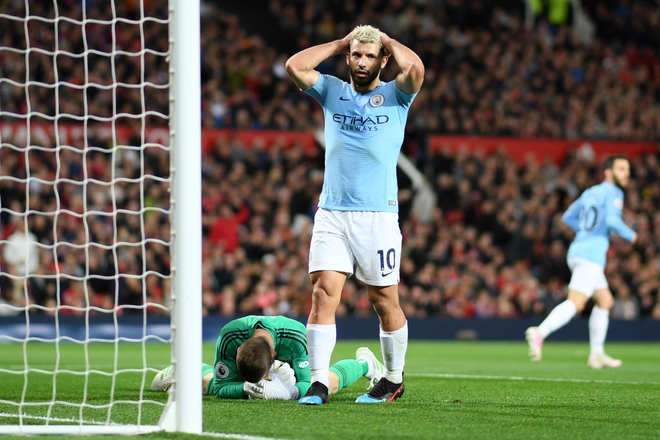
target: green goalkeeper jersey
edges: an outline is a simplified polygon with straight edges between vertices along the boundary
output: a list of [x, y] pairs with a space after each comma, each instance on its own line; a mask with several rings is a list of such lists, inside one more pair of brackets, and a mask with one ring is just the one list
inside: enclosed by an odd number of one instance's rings
[[232, 321], [223, 327], [217, 340], [213, 371], [214, 376], [207, 386], [206, 393], [221, 398], [248, 398], [247, 394], [243, 390], [243, 379], [238, 372], [236, 364], [237, 349], [244, 342], [253, 335], [256, 329], [263, 329], [269, 332], [274, 342], [275, 359], [290, 364], [296, 375], [296, 386], [300, 396], [305, 395], [311, 383], [305, 325], [292, 319], [281, 316], [247, 316]]

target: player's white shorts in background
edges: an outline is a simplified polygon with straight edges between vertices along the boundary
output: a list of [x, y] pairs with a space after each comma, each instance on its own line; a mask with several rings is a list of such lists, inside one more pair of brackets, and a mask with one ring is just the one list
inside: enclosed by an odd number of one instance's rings
[[603, 267], [593, 262], [577, 257], [571, 257], [566, 260], [572, 273], [571, 279], [568, 288], [582, 293], [591, 298], [595, 290], [600, 289], [608, 288], [608, 284], [605, 276]]
[[354, 275], [360, 280], [371, 286], [388, 286], [398, 284], [400, 273], [400, 259], [402, 240], [397, 213], [361, 211], [338, 211], [319, 208], [315, 215], [309, 258], [309, 273], [324, 270], [331, 270]]

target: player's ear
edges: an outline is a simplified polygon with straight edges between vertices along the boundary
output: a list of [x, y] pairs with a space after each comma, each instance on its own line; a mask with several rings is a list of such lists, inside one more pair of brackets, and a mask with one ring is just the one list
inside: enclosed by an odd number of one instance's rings
[[389, 59], [389, 57], [388, 55], [384, 55], [381, 62], [381, 69], [383, 69], [386, 65]]
[[273, 361], [275, 359], [276, 353], [275, 351], [271, 351], [271, 361]]

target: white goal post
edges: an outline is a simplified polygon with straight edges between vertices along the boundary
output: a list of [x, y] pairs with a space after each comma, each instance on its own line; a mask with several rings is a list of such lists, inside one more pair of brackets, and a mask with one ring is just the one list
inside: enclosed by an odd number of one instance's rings
[[[202, 299], [200, 2], [183, 0], [90, 2], [79, 0], [68, 2], [0, 1], [0, 249], [0, 354], [0, 428], [0, 434], [131, 435], [165, 430], [197, 434], [202, 433]], [[174, 365], [174, 382], [168, 394], [150, 391], [150, 382], [165, 361]], [[171, 359], [154, 361], [154, 346], [167, 347]]]

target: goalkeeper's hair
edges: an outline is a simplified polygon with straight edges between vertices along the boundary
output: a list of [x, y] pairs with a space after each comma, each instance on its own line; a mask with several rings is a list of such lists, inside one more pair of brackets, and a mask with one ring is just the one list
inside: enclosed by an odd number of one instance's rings
[[608, 169], [612, 169], [616, 160], [628, 160], [627, 156], [621, 155], [612, 155], [607, 157], [604, 161], [602, 166], [602, 170], [604, 171]]
[[265, 377], [272, 363], [270, 346], [264, 338], [260, 337], [254, 337], [248, 339], [241, 345], [236, 358], [236, 363], [238, 371], [246, 382], [256, 383]]
[[357, 41], [361, 43], [377, 43], [379, 46], [382, 53], [384, 51], [382, 42], [380, 37], [380, 33], [379, 29], [369, 25], [359, 25], [354, 28], [351, 35], [351, 44], [353, 41]]

